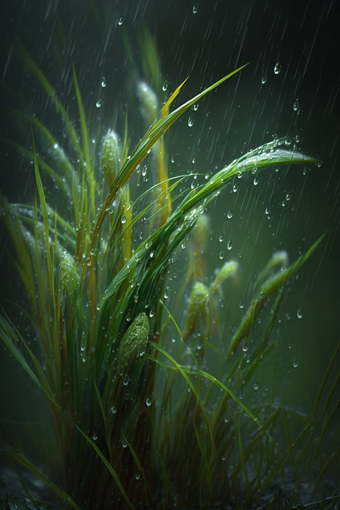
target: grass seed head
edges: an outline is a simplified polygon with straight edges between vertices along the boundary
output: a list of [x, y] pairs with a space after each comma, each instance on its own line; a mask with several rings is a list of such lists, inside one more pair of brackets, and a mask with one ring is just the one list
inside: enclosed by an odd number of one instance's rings
[[187, 319], [183, 336], [183, 339], [186, 340], [196, 329], [198, 321], [200, 318], [204, 319], [207, 314], [207, 310], [209, 295], [209, 290], [204, 284], [200, 282], [195, 282], [190, 298], [187, 314]]
[[223, 266], [218, 272], [214, 281], [211, 288], [212, 293], [215, 293], [219, 291], [222, 284], [224, 282], [228, 279], [236, 274], [238, 267], [238, 262], [234, 261], [227, 261]]
[[121, 150], [118, 137], [113, 130], [109, 129], [104, 137], [102, 142], [101, 155], [101, 167], [105, 177], [107, 184], [110, 189], [112, 183], [120, 168], [121, 156]]
[[117, 366], [119, 373], [127, 373], [134, 362], [146, 352], [150, 330], [149, 321], [145, 313], [143, 312], [137, 316], [124, 335], [120, 343], [117, 354]]

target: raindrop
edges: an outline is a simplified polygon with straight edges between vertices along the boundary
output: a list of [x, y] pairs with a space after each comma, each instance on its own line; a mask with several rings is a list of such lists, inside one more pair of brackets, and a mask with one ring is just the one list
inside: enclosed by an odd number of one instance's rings
[[282, 70], [282, 66], [280, 62], [277, 62], [274, 67], [274, 74], [278, 75], [281, 71]]
[[228, 251], [229, 251], [231, 250], [233, 246], [233, 242], [230, 240], [229, 239], [227, 246]]
[[98, 436], [95, 432], [92, 437], [92, 438], [95, 442], [98, 438]]
[[223, 242], [224, 238], [224, 234], [221, 234], [219, 237], [219, 242]]
[[254, 184], [255, 187], [257, 185], [259, 181], [258, 177], [255, 177], [253, 182]]
[[235, 194], [238, 190], [238, 188], [236, 184], [234, 184], [232, 189]]
[[293, 362], [293, 367], [296, 368], [298, 367], [298, 360], [296, 357]]
[[242, 348], [243, 352], [247, 352], [248, 350], [248, 344], [245, 342], [244, 341]]
[[152, 402], [152, 398], [149, 396], [146, 400], [146, 404], [149, 408], [150, 407]]
[[300, 307], [300, 310], [299, 308], [297, 312], [297, 316], [300, 320], [303, 316], [303, 311]]
[[257, 390], [258, 390], [259, 386], [258, 382], [256, 380], [253, 385], [254, 389]]
[[219, 259], [222, 260], [223, 260], [224, 256], [224, 251], [222, 251], [224, 250], [220, 251], [219, 255]]
[[174, 163], [175, 161], [175, 157], [173, 154], [171, 157], [171, 163]]
[[99, 108], [102, 106], [102, 100], [99, 99], [96, 103], [96, 107]]
[[233, 211], [231, 210], [229, 210], [227, 214], [227, 218], [230, 219], [233, 217]]
[[166, 287], [165, 291], [164, 292], [164, 299], [168, 299], [170, 294], [170, 290], [169, 287]]
[[124, 224], [126, 223], [127, 219], [125, 215], [122, 215], [121, 219], [121, 223]]
[[121, 16], [118, 20], [118, 24], [120, 27], [123, 23], [123, 20]]
[[104, 88], [106, 87], [106, 80], [104, 76], [102, 80], [101, 86]]
[[140, 473], [136, 473], [135, 478], [137, 480], [141, 479], [140, 478]]
[[198, 11], [198, 6], [196, 3], [193, 7], [192, 11], [195, 15]]
[[299, 102], [300, 101], [296, 100], [293, 105], [293, 109], [295, 112], [299, 110]]
[[244, 302], [241, 300], [239, 304], [239, 308], [242, 309], [244, 308]]
[[264, 84], [267, 82], [267, 75], [266, 73], [262, 76], [261, 83]]
[[112, 414], [116, 414], [117, 413], [117, 409], [115, 405], [112, 405], [111, 409], [110, 407], [110, 411]]
[[149, 313], [149, 317], [152, 318], [154, 317], [155, 313], [156, 312], [152, 309], [150, 309]]
[[188, 122], [188, 126], [191, 127], [193, 126], [194, 122], [193, 118], [190, 116], [189, 115]]
[[168, 89], [168, 82], [169, 81], [165, 80], [162, 86], [162, 90], [165, 91]]
[[196, 111], [198, 110], [199, 106], [198, 102], [197, 104], [194, 104], [193, 106], [193, 110]]

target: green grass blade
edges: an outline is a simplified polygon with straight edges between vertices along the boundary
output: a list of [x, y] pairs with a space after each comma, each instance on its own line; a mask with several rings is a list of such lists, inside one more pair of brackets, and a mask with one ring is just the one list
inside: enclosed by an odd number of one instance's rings
[[60, 489], [44, 475], [30, 462], [22, 455], [15, 452], [11, 450], [6, 450], [5, 453], [21, 464], [28, 469], [59, 496], [62, 499], [73, 508], [76, 510], [81, 510], [74, 500], [67, 494]]
[[195, 387], [188, 376], [184, 367], [177, 362], [174, 358], [157, 344], [153, 341], [149, 341], [150, 345], [157, 351], [164, 355], [174, 366], [181, 374], [187, 383], [196, 399], [197, 403], [200, 408], [209, 432], [212, 447], [214, 456], [216, 455], [216, 449], [212, 433], [211, 425], [208, 418], [206, 411], [202, 403], [199, 395]]
[[183, 113], [206, 94], [211, 91], [232, 76], [243, 69], [245, 65], [230, 73], [172, 112], [168, 114], [165, 118], [162, 118], [151, 127], [144, 136], [113, 182], [106, 200], [97, 219], [96, 225], [93, 232], [92, 243], [92, 247], [108, 209], [116, 197], [119, 192], [128, 180], [156, 142], [171, 126]]
[[129, 507], [133, 510], [133, 507], [120, 481], [119, 477], [114, 469], [101, 451], [97, 446], [86, 433], [84, 433], [76, 424], [76, 426], [79, 431], [94, 449], [112, 476], [116, 483], [120, 491]]

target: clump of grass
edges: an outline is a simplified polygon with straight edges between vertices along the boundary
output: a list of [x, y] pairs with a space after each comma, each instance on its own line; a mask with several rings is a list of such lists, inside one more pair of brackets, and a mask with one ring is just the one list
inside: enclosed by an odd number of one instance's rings
[[[204, 247], [207, 227], [206, 208], [234, 176], [254, 170], [279, 165], [317, 163], [313, 158], [286, 148], [284, 138], [266, 144], [244, 155], [216, 173], [204, 185], [186, 189], [186, 176], [168, 177], [164, 134], [187, 110], [205, 95], [245, 67], [240, 67], [172, 111], [171, 106], [183, 87], [183, 81], [160, 109], [159, 86], [162, 82], [152, 38], [146, 31], [142, 40], [144, 74], [157, 85], [154, 91], [146, 81], [137, 80], [137, 88], [148, 129], [136, 147], [130, 152], [127, 119], [124, 134], [117, 134], [112, 128], [103, 135], [98, 158], [98, 148], [90, 143], [85, 109], [74, 66], [73, 78], [80, 119], [80, 133], [75, 127], [46, 77], [23, 48], [18, 48], [63, 120], [73, 154], [69, 156], [43, 124], [35, 117], [29, 118], [32, 131], [32, 148], [23, 151], [33, 162], [37, 192], [33, 205], [11, 204], [1, 196], [2, 216], [16, 251], [15, 263], [30, 302], [31, 316], [42, 352], [37, 355], [4, 311], [0, 318], [0, 335], [8, 349], [47, 398], [51, 411], [53, 430], [58, 447], [51, 456], [48, 477], [21, 452], [3, 447], [4, 454], [20, 463], [41, 479], [70, 507], [90, 509], [187, 506], [210, 507], [222, 498], [243, 501], [244, 507], [257, 500], [290, 459], [297, 474], [302, 457], [310, 455], [309, 443], [314, 442], [316, 426], [320, 425], [323, 437], [332, 423], [337, 407], [331, 409], [332, 397], [339, 383], [338, 376], [323, 411], [324, 422], [319, 415], [320, 395], [309, 421], [302, 417], [304, 427], [299, 437], [292, 441], [287, 423], [288, 410], [274, 405], [247, 407], [237, 395], [252, 379], [263, 358], [275, 349], [275, 342], [271, 335], [287, 284], [318, 246], [321, 239], [289, 266], [286, 253], [275, 254], [259, 276], [251, 302], [232, 339], [223, 330], [220, 319], [223, 289], [237, 273], [238, 263], [230, 259], [220, 268], [211, 284], [207, 284], [204, 256], [195, 246]], [[183, 307], [182, 295], [187, 290], [190, 295], [184, 323], [164, 301], [166, 282], [179, 246], [189, 238], [192, 248], [186, 283], [178, 293], [179, 304]], [[271, 311], [259, 341], [247, 356], [239, 353], [255, 327], [256, 319], [270, 303]], [[141, 163], [149, 156], [156, 170], [157, 180], [138, 194], [134, 190], [141, 173]], [[227, 364], [220, 379], [213, 377], [205, 367], [207, 349], [214, 349]], [[280, 417], [284, 426], [288, 447], [277, 444], [271, 436]], [[58, 189], [57, 200], [51, 193], [49, 205], [41, 173], [52, 179]], [[170, 329], [182, 345], [176, 356], [166, 347]], [[39, 154], [35, 145], [38, 137], [53, 155], [51, 163]], [[214, 343], [220, 335], [226, 348], [218, 349]], [[334, 362], [334, 357], [321, 388], [322, 393]], [[322, 469], [316, 483], [331, 464], [331, 459]], [[317, 446], [313, 459], [314, 466], [320, 453]]]

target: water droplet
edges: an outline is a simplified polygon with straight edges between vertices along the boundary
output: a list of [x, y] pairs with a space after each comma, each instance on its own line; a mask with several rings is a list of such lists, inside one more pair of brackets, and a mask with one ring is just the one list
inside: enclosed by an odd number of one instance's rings
[[104, 76], [102, 80], [101, 86], [104, 88], [106, 87], [106, 80]]
[[230, 219], [233, 217], [233, 211], [231, 210], [229, 210], [227, 214], [227, 218]]
[[224, 238], [224, 234], [221, 234], [219, 237], [219, 242], [223, 242]]
[[192, 11], [195, 15], [198, 11], [198, 6], [196, 3], [193, 7]]
[[193, 105], [193, 110], [196, 111], [198, 110], [199, 106], [199, 104], [197, 103]]
[[242, 350], [244, 351], [242, 352], [247, 352], [248, 350], [248, 345], [245, 341], [243, 344]]
[[189, 115], [188, 122], [188, 126], [191, 127], [193, 126], [194, 122], [193, 118], [190, 116]]
[[244, 308], [244, 302], [241, 300], [239, 304], [239, 308], [242, 309]]
[[123, 23], [123, 20], [121, 16], [118, 20], [118, 24], [120, 27]]
[[293, 109], [295, 112], [299, 110], [299, 102], [300, 101], [296, 100], [293, 105]]
[[220, 251], [219, 255], [219, 259], [222, 260], [223, 260], [224, 256], [224, 251]]
[[95, 442], [98, 438], [98, 436], [95, 432], [92, 437], [92, 438]]
[[281, 71], [282, 70], [282, 66], [280, 62], [277, 62], [274, 67], [274, 74], [278, 75]]
[[136, 473], [135, 478], [137, 480], [141, 479], [140, 478], [140, 473]]
[[99, 99], [96, 103], [96, 107], [99, 108], [102, 106], [102, 100]]
[[173, 154], [171, 157], [171, 163], [174, 163], [175, 161], [175, 157]]
[[121, 223], [124, 224], [126, 223], [127, 219], [125, 215], [122, 215], [121, 219]]
[[238, 188], [236, 184], [234, 184], [232, 189], [235, 194], [238, 190]]
[[258, 390], [259, 386], [258, 382], [256, 380], [253, 385], [253, 388], [256, 390]]
[[152, 398], [149, 396], [146, 400], [146, 404], [149, 408], [150, 407], [152, 402]]
[[154, 317], [155, 313], [154, 309], [150, 309], [149, 313], [149, 317], [152, 318]]
[[227, 246], [228, 251], [230, 251], [232, 249], [233, 245], [233, 244], [232, 240], [229, 240]]
[[168, 82], [169, 81], [165, 80], [162, 86], [162, 90], [165, 91], [168, 89]]
[[255, 187], [257, 185], [259, 181], [258, 177], [255, 177], [253, 181]]
[[296, 368], [298, 367], [298, 363], [299, 363], [297, 358], [295, 358], [293, 362], [293, 367]]
[[110, 411], [112, 414], [116, 414], [117, 413], [117, 409], [115, 405], [112, 405], [111, 409], [110, 407]]
[[164, 292], [164, 299], [168, 299], [170, 294], [170, 290], [169, 287], [166, 287], [165, 291]]
[[303, 316], [303, 311], [300, 307], [300, 310], [299, 308], [297, 312], [297, 316], [300, 320]]
[[267, 75], [266, 73], [262, 76], [261, 83], [264, 84], [267, 82]]

